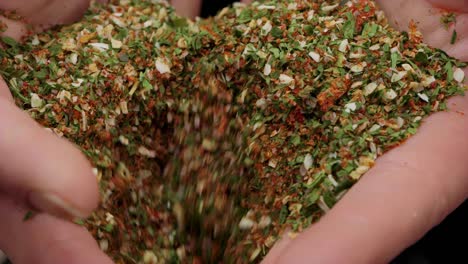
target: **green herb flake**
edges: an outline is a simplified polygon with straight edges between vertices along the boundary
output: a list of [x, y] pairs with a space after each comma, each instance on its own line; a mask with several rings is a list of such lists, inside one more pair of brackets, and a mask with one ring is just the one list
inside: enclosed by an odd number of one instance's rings
[[447, 12], [443, 14], [440, 19], [441, 24], [447, 29], [449, 29], [450, 26], [454, 25], [457, 21], [457, 17], [455, 13], [451, 12]]
[[27, 211], [23, 218], [23, 222], [25, 222], [29, 221], [35, 216], [35, 212], [31, 211]]
[[3, 43], [11, 47], [16, 47], [18, 44], [13, 38], [5, 36], [4, 36], [0, 38], [2, 43]]

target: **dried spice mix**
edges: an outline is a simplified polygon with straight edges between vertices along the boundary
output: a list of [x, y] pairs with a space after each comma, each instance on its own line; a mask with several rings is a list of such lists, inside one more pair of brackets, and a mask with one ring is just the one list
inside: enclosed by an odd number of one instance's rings
[[299, 232], [317, 220], [333, 206], [356, 181], [372, 167], [376, 158], [416, 133], [422, 119], [433, 112], [445, 110], [447, 97], [464, 93], [462, 63], [424, 44], [414, 25], [409, 32], [400, 33], [389, 27], [383, 14], [371, 0], [341, 1], [261, 1], [248, 6], [239, 4], [223, 10], [214, 18], [192, 22], [177, 16], [167, 2], [146, 0], [117, 0], [106, 6], [94, 6], [81, 22], [32, 36], [23, 45], [4, 37], [1, 42], [8, 48], [0, 51], [1, 73], [7, 80], [18, 105], [45, 127], [77, 144], [93, 164], [100, 184], [103, 200], [97, 212], [82, 222], [97, 239], [102, 249], [118, 263], [246, 263], [259, 261], [287, 227]]

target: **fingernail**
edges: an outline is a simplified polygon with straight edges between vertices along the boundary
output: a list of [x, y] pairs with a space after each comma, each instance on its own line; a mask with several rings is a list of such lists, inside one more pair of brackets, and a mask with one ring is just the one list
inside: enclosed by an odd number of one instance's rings
[[86, 214], [81, 212], [81, 211], [55, 194], [50, 193], [38, 192], [31, 192], [29, 195], [29, 201], [31, 206], [35, 209], [41, 212], [47, 213], [63, 219], [72, 220], [77, 218], [81, 219], [86, 217]]
[[274, 245], [270, 250], [266, 257], [260, 264], [264, 264], [277, 263], [278, 259], [283, 253], [284, 250], [291, 244], [292, 240], [291, 233], [292, 233], [290, 229], [288, 227], [288, 229], [282, 232], [281, 238], [277, 241], [276, 241]]

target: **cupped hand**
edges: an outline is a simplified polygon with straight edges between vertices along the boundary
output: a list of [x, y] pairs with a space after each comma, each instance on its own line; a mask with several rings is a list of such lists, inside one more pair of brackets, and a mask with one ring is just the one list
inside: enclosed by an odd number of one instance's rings
[[[82, 16], [89, 6], [91, 0], [72, 0], [68, 1], [54, 0], [18, 0], [12, 1], [2, 0], [0, 3], [0, 9], [4, 15], [2, 18], [0, 15], [0, 22], [7, 24], [7, 30], [1, 34], [6, 35], [17, 39], [32, 31], [41, 30], [51, 26], [73, 22]], [[99, 2], [105, 2], [108, 0], [99, 0]]]
[[[435, 114], [426, 119], [419, 132], [404, 144], [378, 159], [376, 166], [363, 177], [342, 199], [337, 205], [316, 224], [293, 240], [287, 236], [276, 244], [263, 263], [268, 264], [281, 264], [314, 263], [325, 264], [354, 263], [363, 264], [388, 263], [402, 251], [420, 238], [433, 227], [439, 223], [453, 210], [467, 198], [468, 189], [468, 97], [459, 97], [450, 99], [448, 111]], [[392, 24], [400, 29], [405, 30], [411, 20], [415, 21], [422, 32], [426, 43], [445, 50], [451, 55], [465, 61], [468, 61], [468, 1], [454, 0], [377, 0]], [[457, 23], [446, 28], [441, 22], [442, 12], [453, 11], [457, 13]], [[453, 29], [459, 34], [455, 42], [451, 44]]]
[[[41, 127], [15, 106], [6, 84], [0, 76], [0, 213], [2, 219], [0, 226], [0, 249], [4, 250], [15, 264], [40, 263], [113, 263], [100, 250], [93, 238], [84, 228], [71, 223], [69, 219], [86, 217], [98, 205], [99, 195], [97, 182], [90, 165], [76, 147]], [[0, 11], [14, 11], [24, 19], [20, 21], [0, 18], [9, 27], [2, 35], [19, 39], [30, 27], [39, 30], [52, 25], [70, 22], [79, 17], [85, 10], [90, 2], [77, 0], [69, 1], [15, 0], [17, 1], [0, 1]], [[35, 216], [28, 220], [23, 220], [29, 210], [36, 211]]]

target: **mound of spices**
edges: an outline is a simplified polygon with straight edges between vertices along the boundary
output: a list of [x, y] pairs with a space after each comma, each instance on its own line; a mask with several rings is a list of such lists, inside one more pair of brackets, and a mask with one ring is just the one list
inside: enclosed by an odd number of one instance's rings
[[416, 133], [423, 118], [433, 112], [446, 110], [446, 98], [464, 93], [464, 64], [423, 43], [421, 35], [413, 26], [410, 32], [401, 33], [389, 27], [382, 13], [371, 0], [339, 1], [260, 1], [249, 6], [238, 4], [221, 11], [215, 18], [193, 22], [177, 16], [166, 1], [134, 0], [114, 0], [110, 5], [93, 7], [81, 22], [32, 36], [23, 45], [4, 37], [1, 42], [8, 48], [0, 51], [0, 72], [7, 81], [18, 105], [45, 127], [77, 144], [93, 163], [102, 191], [102, 204], [93, 216], [82, 222], [97, 239], [102, 249], [118, 263], [258, 263], [286, 228], [300, 232], [327, 212], [373, 165], [376, 158]]

